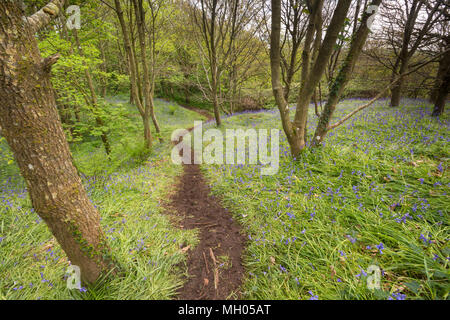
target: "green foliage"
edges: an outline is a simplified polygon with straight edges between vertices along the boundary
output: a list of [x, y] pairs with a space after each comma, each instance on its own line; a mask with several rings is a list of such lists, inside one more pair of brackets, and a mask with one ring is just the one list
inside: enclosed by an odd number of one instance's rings
[[174, 115], [176, 111], [177, 107], [173, 106], [175, 105], [171, 105], [167, 108], [169, 108], [169, 113], [172, 115]]
[[0, 136], [0, 176], [6, 177], [18, 175], [18, 171], [17, 167], [13, 165], [15, 163], [13, 155], [8, 146], [6, 142], [6, 139]]

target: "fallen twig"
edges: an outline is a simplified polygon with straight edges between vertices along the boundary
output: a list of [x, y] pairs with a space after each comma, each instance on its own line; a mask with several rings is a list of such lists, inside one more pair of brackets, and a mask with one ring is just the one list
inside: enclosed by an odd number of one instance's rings
[[203, 255], [205, 262], [207, 272], [209, 275], [209, 270], [207, 261], [205, 253], [203, 251]]
[[218, 271], [217, 262], [212, 249], [210, 247], [210, 254], [212, 259], [214, 263], [214, 283], [215, 289], [217, 292], [218, 287], [219, 279]]

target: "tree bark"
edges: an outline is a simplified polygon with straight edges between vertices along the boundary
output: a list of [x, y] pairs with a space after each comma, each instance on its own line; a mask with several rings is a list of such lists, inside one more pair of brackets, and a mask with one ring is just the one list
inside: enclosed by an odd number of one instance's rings
[[38, 214], [46, 223], [73, 265], [80, 266], [82, 279], [87, 283], [94, 283], [101, 274], [113, 268], [114, 264], [111, 254], [100, 225], [100, 217], [98, 212], [88, 199], [76, 169], [73, 164], [69, 147], [57, 111], [50, 75], [51, 66], [57, 61], [58, 55], [42, 60], [34, 34], [59, 13], [64, 0], [55, 0], [27, 20], [22, 19], [23, 13], [16, 0], [2, 0], [0, 6], [0, 79], [0, 134], [5, 137], [13, 152], [21, 172], [26, 182], [33, 206]]
[[[108, 72], [106, 56], [105, 50], [105, 46], [108, 45], [102, 41], [100, 41], [99, 46], [100, 51], [102, 60], [103, 61], [101, 65], [100, 64], [101, 69], [105, 74]], [[108, 80], [107, 76], [103, 76], [102, 79], [101, 95], [104, 100], [105, 100], [107, 96]]]
[[293, 145], [293, 136], [292, 125], [289, 114], [289, 107], [285, 97], [283, 87], [281, 83], [281, 62], [280, 45], [281, 23], [281, 0], [271, 0], [272, 16], [270, 44], [270, 57], [271, 73], [272, 89], [276, 104], [280, 112], [281, 122], [288, 141], [291, 146]]

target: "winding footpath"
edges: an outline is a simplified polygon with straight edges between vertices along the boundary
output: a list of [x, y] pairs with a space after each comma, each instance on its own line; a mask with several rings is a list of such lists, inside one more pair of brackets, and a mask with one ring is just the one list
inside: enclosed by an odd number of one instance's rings
[[[192, 249], [188, 250], [187, 267], [189, 276], [184, 285], [178, 292], [178, 299], [197, 300], [236, 299], [240, 298], [240, 289], [244, 272], [242, 261], [242, 254], [246, 239], [241, 230], [240, 224], [232, 218], [232, 214], [222, 207], [219, 200], [211, 195], [209, 186], [202, 174], [199, 165], [185, 165], [176, 193], [172, 196], [170, 205], [182, 218], [181, 227], [185, 229], [198, 229], [199, 243]], [[211, 119], [211, 115], [205, 111], [183, 106], [188, 109], [206, 116]]]

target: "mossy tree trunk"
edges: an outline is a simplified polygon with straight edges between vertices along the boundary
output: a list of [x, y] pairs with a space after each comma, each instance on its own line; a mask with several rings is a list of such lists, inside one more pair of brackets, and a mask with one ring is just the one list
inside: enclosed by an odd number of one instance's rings
[[38, 214], [46, 223], [73, 265], [80, 266], [82, 279], [87, 283], [94, 283], [101, 274], [115, 267], [100, 224], [100, 217], [98, 212], [89, 200], [82, 185], [81, 180], [73, 164], [69, 147], [57, 111], [54, 94], [50, 79], [51, 66], [57, 61], [58, 55], [42, 60], [34, 34], [58, 15], [64, 0], [53, 0], [41, 10], [26, 19], [22, 19], [24, 14], [17, 0], [1, 0], [0, 5], [0, 98], [0, 134], [5, 137], [14, 154], [15, 159], [26, 182], [33, 206]]

